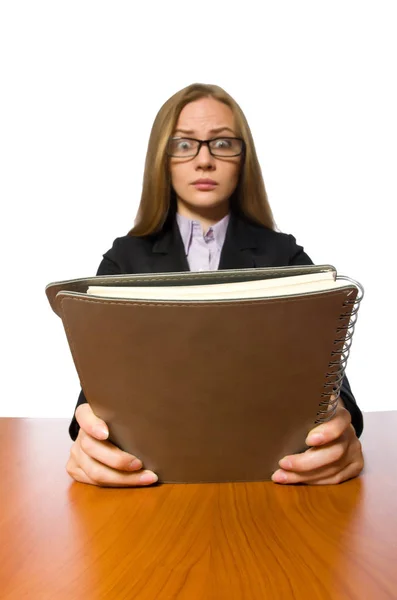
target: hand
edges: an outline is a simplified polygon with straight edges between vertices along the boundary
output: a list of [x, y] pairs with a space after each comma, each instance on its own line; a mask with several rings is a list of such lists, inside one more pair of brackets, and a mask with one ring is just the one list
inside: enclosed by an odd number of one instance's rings
[[349, 412], [344, 406], [341, 400], [338, 400], [336, 412], [333, 418], [329, 421], [319, 425], [310, 431], [306, 439], [306, 444], [312, 446], [303, 453], [284, 457], [279, 463], [280, 469], [273, 474], [272, 478], [273, 482], [286, 484], [293, 483], [304, 483], [314, 485], [337, 484], [359, 475], [364, 465], [361, 443], [356, 436], [355, 431], [351, 423], [351, 417]]
[[89, 404], [82, 404], [77, 407], [75, 415], [80, 427], [79, 433], [72, 447], [66, 469], [70, 476], [80, 482], [109, 487], [121, 487], [142, 486], [152, 484], [158, 480], [157, 476], [150, 471], [142, 470], [142, 462], [137, 458], [121, 450], [106, 440], [108, 436], [108, 429], [104, 421], [95, 416]]

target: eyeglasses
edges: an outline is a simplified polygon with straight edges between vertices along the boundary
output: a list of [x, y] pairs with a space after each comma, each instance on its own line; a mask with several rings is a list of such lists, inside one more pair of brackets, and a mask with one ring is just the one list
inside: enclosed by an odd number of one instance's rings
[[242, 138], [229, 137], [215, 138], [208, 140], [200, 140], [192, 138], [186, 138], [174, 137], [169, 139], [166, 151], [169, 156], [180, 158], [189, 158], [197, 156], [203, 144], [207, 145], [208, 149], [212, 156], [219, 157], [227, 157], [240, 156], [244, 151], [245, 147], [245, 143]]

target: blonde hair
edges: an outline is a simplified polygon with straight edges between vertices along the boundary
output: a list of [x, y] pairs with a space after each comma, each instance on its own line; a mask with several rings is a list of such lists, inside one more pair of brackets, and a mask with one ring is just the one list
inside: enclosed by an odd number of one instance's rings
[[134, 227], [129, 231], [129, 235], [140, 236], [150, 235], [161, 230], [165, 223], [176, 211], [176, 197], [171, 185], [171, 179], [168, 164], [169, 157], [166, 153], [168, 140], [172, 136], [182, 109], [189, 103], [204, 97], [211, 97], [229, 106], [233, 112], [238, 136], [244, 139], [246, 148], [241, 167], [238, 184], [230, 200], [231, 209], [241, 214], [251, 221], [271, 229], [277, 229], [268, 200], [262, 174], [249, 125], [243, 112], [235, 100], [220, 86], [194, 83], [181, 90], [168, 99], [158, 112], [151, 130], [146, 157], [141, 199]]

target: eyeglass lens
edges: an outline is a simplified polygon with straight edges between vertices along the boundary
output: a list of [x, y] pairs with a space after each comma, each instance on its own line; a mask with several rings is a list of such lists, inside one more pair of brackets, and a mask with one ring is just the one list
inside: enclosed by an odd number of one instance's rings
[[[242, 148], [242, 140], [235, 138], [223, 137], [225, 138], [217, 138], [208, 142], [213, 155], [223, 157], [240, 155]], [[169, 144], [168, 151], [172, 156], [183, 157], [196, 156], [200, 142], [187, 138], [171, 138]]]

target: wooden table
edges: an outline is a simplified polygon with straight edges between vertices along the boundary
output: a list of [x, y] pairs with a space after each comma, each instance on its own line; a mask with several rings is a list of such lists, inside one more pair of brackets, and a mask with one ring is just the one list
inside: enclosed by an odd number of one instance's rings
[[366, 413], [363, 440], [366, 466], [362, 477], [334, 486], [283, 486], [268, 482], [263, 483], [162, 485], [150, 488], [118, 489], [99, 488], [73, 482], [64, 469], [71, 444], [67, 432], [68, 421], [63, 419], [0, 419], [1, 448], [0, 575], [0, 599], [5, 600], [124, 600], [169, 600], [241, 599], [252, 600], [329, 599], [386, 600], [397, 599], [397, 412]]

